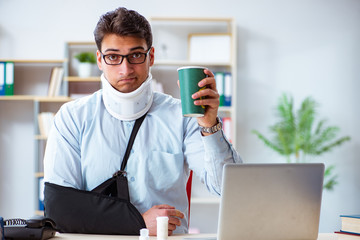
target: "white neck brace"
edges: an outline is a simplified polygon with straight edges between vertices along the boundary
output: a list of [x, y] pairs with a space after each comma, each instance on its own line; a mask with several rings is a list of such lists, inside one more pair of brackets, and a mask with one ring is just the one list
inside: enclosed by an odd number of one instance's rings
[[101, 76], [101, 80], [103, 88], [103, 98], [104, 104], [108, 112], [114, 117], [120, 120], [129, 121], [135, 120], [139, 118], [145, 114], [149, 110], [151, 106], [153, 101], [152, 78], [151, 72], [148, 77], [142, 84], [139, 88], [129, 93], [124, 93], [120, 92], [114, 88], [112, 86], [107, 80], [103, 73]]

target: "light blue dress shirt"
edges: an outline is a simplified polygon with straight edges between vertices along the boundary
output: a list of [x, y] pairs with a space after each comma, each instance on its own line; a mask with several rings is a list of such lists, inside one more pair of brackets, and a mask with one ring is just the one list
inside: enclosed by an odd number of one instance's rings
[[[225, 163], [241, 162], [240, 157], [221, 131], [209, 136], [202, 137], [195, 118], [182, 117], [180, 100], [173, 98], [168, 95], [155, 92], [153, 103], [135, 139], [126, 168], [131, 202], [142, 214], [155, 205], [168, 204], [183, 212], [185, 216], [180, 227], [176, 229], [175, 233], [186, 233], [188, 229], [188, 205], [186, 187], [190, 169], [204, 182], [210, 192], [220, 195], [221, 190], [222, 168]], [[108, 179], [119, 170], [132, 129], [136, 121], [121, 121], [110, 115], [103, 104], [102, 95], [102, 89], [89, 96], [64, 104], [56, 115], [53, 126], [48, 137], [44, 160], [44, 178], [46, 182], [89, 191]]]

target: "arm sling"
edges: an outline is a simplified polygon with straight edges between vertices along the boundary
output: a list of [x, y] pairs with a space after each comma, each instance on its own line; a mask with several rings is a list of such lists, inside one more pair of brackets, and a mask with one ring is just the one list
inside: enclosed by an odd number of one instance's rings
[[91, 191], [85, 191], [69, 187], [65, 187], [47, 182], [45, 183], [44, 194], [45, 216], [52, 219], [56, 223], [57, 229], [61, 232], [103, 234], [139, 235], [140, 228], [146, 228], [143, 217], [136, 208], [130, 201], [127, 179], [125, 169], [135, 137], [146, 115], [137, 119], [133, 128], [122, 163], [121, 168], [118, 172], [114, 173], [113, 177], [107, 180]]

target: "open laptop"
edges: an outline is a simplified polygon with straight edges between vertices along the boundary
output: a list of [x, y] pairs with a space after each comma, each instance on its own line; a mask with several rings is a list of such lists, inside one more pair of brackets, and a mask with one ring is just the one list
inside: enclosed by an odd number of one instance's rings
[[324, 164], [320, 163], [309, 163], [307, 164], [225, 164], [223, 171], [222, 192], [219, 213], [217, 240], [317, 240], [318, 234], [324, 171]]

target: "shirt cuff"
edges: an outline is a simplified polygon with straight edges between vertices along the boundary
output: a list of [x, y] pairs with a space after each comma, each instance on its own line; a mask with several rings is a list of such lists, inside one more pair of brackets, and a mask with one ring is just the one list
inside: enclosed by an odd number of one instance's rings
[[226, 138], [224, 136], [223, 130], [219, 130], [221, 131], [218, 131], [213, 134], [207, 136], [203, 136], [202, 138], [204, 145], [205, 151], [208, 152], [217, 152], [225, 150], [227, 150], [230, 144]]

